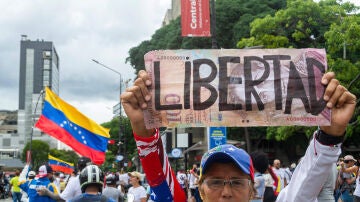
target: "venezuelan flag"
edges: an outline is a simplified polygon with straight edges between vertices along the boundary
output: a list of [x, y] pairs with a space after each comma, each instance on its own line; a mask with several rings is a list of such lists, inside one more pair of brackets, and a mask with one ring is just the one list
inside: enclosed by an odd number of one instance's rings
[[59, 171], [67, 174], [71, 174], [74, 170], [74, 164], [72, 163], [67, 162], [57, 158], [50, 155], [48, 155], [48, 162], [51, 167], [52, 167], [53, 171]]
[[44, 132], [66, 144], [81, 155], [90, 158], [94, 164], [102, 164], [105, 159], [105, 153], [107, 149], [108, 140], [110, 136], [109, 134], [109, 130], [104, 128], [84, 115], [75, 108], [61, 99], [46, 86], [46, 93], [43, 110], [41, 115], [35, 126]]

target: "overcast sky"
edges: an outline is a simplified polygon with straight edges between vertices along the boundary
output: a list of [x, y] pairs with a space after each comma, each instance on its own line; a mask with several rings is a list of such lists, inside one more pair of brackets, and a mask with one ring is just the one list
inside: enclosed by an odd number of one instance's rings
[[13, 110], [18, 110], [19, 68], [20, 46], [21, 35], [26, 34], [30, 40], [42, 39], [53, 42], [60, 58], [60, 97], [98, 123], [102, 123], [113, 119], [112, 107], [119, 102], [119, 76], [91, 61], [93, 58], [122, 73], [124, 78], [134, 78], [135, 74], [130, 65], [124, 63], [130, 49], [145, 40], [149, 40], [156, 30], [160, 28], [167, 9], [171, 8], [171, 0], [85, 0], [26, 0], [0, 0], [1, 9], [0, 22], [0, 109]]
[[[13, 110], [18, 110], [19, 68], [20, 42], [22, 33], [27, 35], [29, 40], [43, 39], [54, 43], [60, 58], [60, 97], [77, 108], [86, 115], [98, 123], [108, 122], [113, 118], [112, 107], [119, 102], [119, 76], [91, 61], [91, 59], [95, 59], [114, 69], [121, 72], [125, 79], [134, 78], [135, 74], [129, 64], [125, 64], [125, 60], [128, 55], [128, 50], [145, 40], [149, 40], [156, 30], [160, 28], [167, 9], [171, 8], [171, 0], [64, 0], [0, 0], [0, 6], [1, 10], [0, 21], [0, 109]], [[359, 4], [360, 0], [352, 0], [352, 2]]]

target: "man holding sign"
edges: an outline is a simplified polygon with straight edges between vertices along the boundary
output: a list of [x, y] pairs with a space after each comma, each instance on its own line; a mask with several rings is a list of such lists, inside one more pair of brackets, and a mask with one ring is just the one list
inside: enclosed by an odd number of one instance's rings
[[[323, 85], [325, 88], [322, 98], [326, 103], [326, 108], [331, 110], [331, 125], [325, 126], [321, 126], [314, 134], [314, 140], [312, 140], [304, 158], [298, 166], [289, 185], [282, 191], [278, 197], [278, 201], [293, 201], [291, 202], [315, 201], [318, 194], [328, 175], [330, 168], [337, 160], [338, 156], [341, 152], [340, 146], [344, 137], [347, 124], [352, 116], [356, 105], [356, 97], [352, 94], [335, 79], [335, 74], [331, 72], [324, 74], [317, 85]], [[140, 71], [134, 85], [126, 90], [121, 96], [122, 105], [131, 123], [140, 158], [149, 183], [160, 202], [161, 201], [186, 201], [185, 194], [182, 190], [174, 175], [167, 158], [166, 153], [163, 148], [158, 129], [152, 128], [146, 128], [144, 110], [148, 108], [153, 95], [149, 93], [149, 88], [153, 88], [151, 76], [145, 71]], [[199, 190], [202, 198], [205, 202], [214, 201], [249, 201], [253, 195], [254, 171], [250, 157], [246, 152], [231, 145], [221, 145], [205, 153], [201, 161], [200, 170]]]

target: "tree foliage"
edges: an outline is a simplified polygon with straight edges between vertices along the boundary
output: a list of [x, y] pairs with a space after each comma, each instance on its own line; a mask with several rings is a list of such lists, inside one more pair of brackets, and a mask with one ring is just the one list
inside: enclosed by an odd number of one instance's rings
[[37, 170], [40, 165], [47, 163], [48, 159], [48, 155], [50, 150], [49, 144], [46, 142], [39, 140], [32, 140], [32, 143], [30, 142], [27, 143], [24, 148], [22, 154], [21, 159], [24, 163], [26, 160], [26, 155], [28, 150], [30, 150], [30, 144], [32, 144], [31, 147], [31, 155], [32, 165], [33, 169]]
[[[122, 116], [119, 123], [119, 117], [115, 117], [109, 122], [103, 123], [102, 126], [106, 128], [110, 128], [110, 139], [115, 140], [115, 144], [108, 144], [108, 150], [106, 154], [106, 162], [102, 165], [104, 170], [116, 170], [116, 167], [118, 167], [118, 163], [115, 160], [117, 155], [122, 155], [125, 159], [119, 163], [123, 166], [124, 161], [132, 159], [137, 153], [135, 141], [133, 137], [131, 126], [129, 121], [127, 117]], [[116, 164], [115, 168], [113, 168], [113, 164]]]
[[[360, 23], [360, 18], [358, 14], [354, 14], [357, 8], [353, 4], [347, 3], [341, 4], [334, 0], [324, 0], [317, 3], [311, 0], [288, 0], [286, 8], [277, 11], [274, 16], [268, 15], [263, 18], [255, 19], [251, 24], [250, 37], [242, 38], [237, 44], [237, 48], [243, 48], [247, 46], [257, 46], [261, 45], [265, 48], [278, 48], [282, 47], [305, 48], [311, 47], [318, 48], [325, 48], [328, 52], [328, 66], [330, 71], [334, 71], [337, 75], [337, 79], [358, 97], [360, 96], [358, 81], [360, 77], [359, 55]], [[267, 131], [267, 137], [279, 140], [285, 140], [291, 136], [300, 133], [304, 134], [308, 137], [312, 134], [313, 128], [294, 126], [284, 126], [282, 127], [269, 127]], [[347, 131], [348, 137], [360, 129], [356, 127], [358, 123], [359, 109], [357, 108], [353, 119]]]

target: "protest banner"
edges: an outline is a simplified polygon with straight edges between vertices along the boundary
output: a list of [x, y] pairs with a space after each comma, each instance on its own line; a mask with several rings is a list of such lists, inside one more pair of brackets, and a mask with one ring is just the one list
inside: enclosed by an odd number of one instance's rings
[[181, 3], [181, 22], [182, 36], [185, 37], [209, 37], [211, 36], [210, 31], [210, 13], [209, 0], [182, 0]]
[[144, 56], [146, 69], [152, 81], [152, 85], [149, 89], [152, 95], [152, 99], [149, 104], [148, 109], [144, 111], [146, 128], [151, 128], [164, 126], [173, 127], [220, 126], [262, 126], [303, 125], [309, 126], [318, 125], [330, 125], [331, 115], [323, 98], [325, 87], [321, 83], [321, 79], [327, 68], [326, 54], [324, 49], [210, 49], [208, 50], [169, 50], [151, 51]]

